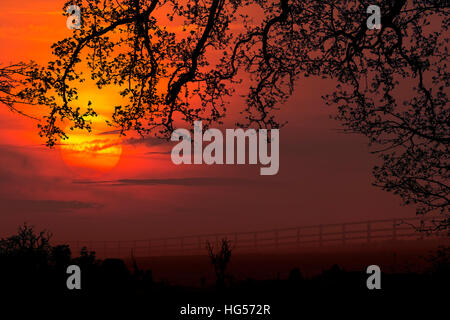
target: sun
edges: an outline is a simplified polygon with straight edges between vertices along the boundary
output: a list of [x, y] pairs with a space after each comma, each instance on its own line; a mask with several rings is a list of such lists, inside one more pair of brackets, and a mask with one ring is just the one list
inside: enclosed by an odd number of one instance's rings
[[64, 161], [73, 171], [80, 175], [96, 175], [105, 173], [113, 169], [118, 163], [122, 154], [122, 146], [120, 137], [116, 134], [94, 133], [90, 133], [83, 130], [68, 131], [69, 138], [61, 141], [61, 154]]
[[94, 88], [90, 83], [86, 89], [80, 93], [78, 100], [78, 104], [82, 106], [91, 105], [90, 101], [95, 97], [92, 106], [97, 111], [97, 116], [87, 118], [91, 121], [92, 133], [85, 130], [78, 129], [70, 130], [70, 124], [65, 129], [68, 139], [60, 140], [60, 149], [62, 158], [67, 165], [77, 176], [90, 177], [101, 175], [110, 171], [117, 166], [121, 158], [122, 152], [122, 140], [120, 135], [113, 132], [111, 127], [106, 123], [111, 117], [111, 110], [110, 106], [120, 101], [116, 88], [105, 88], [101, 90]]

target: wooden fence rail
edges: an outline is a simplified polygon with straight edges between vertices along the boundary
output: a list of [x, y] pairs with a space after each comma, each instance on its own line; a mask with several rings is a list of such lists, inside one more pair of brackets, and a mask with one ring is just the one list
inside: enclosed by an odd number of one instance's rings
[[[206, 246], [208, 242], [217, 246], [222, 238], [230, 241], [235, 251], [233, 252], [258, 252], [264, 250], [298, 249], [302, 247], [321, 247], [333, 245], [346, 246], [352, 244], [402, 240], [415, 240], [423, 238], [424, 234], [417, 231], [414, 226], [420, 225], [425, 219], [418, 218], [401, 218], [355, 222], [336, 224], [318, 225], [247, 232], [242, 232], [207, 234], [178, 237], [159, 238], [142, 240], [122, 241], [68, 241], [62, 242], [69, 245], [76, 255], [84, 246], [90, 251], [95, 251], [99, 258], [114, 257], [120, 258], [133, 256], [138, 257], [164, 256], [171, 255], [193, 255], [206, 253]], [[433, 236], [440, 236], [438, 233]], [[426, 220], [434, 219], [431, 217]]]

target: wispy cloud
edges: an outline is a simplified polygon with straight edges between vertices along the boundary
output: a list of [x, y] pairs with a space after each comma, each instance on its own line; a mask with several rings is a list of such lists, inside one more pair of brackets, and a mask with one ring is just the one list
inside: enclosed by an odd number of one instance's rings
[[125, 139], [122, 144], [129, 145], [139, 145], [152, 146], [156, 146], [169, 143], [167, 140], [153, 137], [147, 137], [143, 138], [133, 138]]
[[109, 130], [111, 131], [106, 131], [98, 133], [97, 135], [118, 135], [122, 132], [119, 130]]
[[0, 16], [5, 15], [9, 15], [7, 16], [14, 15], [40, 15], [38, 16], [47, 15], [63, 15], [63, 10], [55, 11], [48, 11], [30, 10], [13, 10], [9, 11], [6, 11], [0, 12]]
[[58, 200], [43, 200], [21, 199], [0, 199], [0, 204], [2, 208], [8, 211], [13, 212], [41, 213], [70, 212], [85, 209], [100, 208], [103, 206], [98, 203], [78, 201], [74, 200], [70, 201]]
[[158, 151], [148, 152], [144, 154], [146, 155], [169, 155], [173, 152], [169, 150], [170, 151]]
[[180, 178], [158, 179], [123, 179], [106, 181], [84, 180], [75, 180], [72, 182], [76, 184], [97, 185], [122, 186], [149, 186], [162, 185], [185, 186], [222, 186], [251, 185], [255, 185], [259, 183], [254, 180], [238, 178], [207, 177], [193, 177], [191, 178]]
[[121, 142], [119, 141], [110, 140], [106, 139], [100, 140], [101, 139], [97, 139], [95, 140], [94, 140], [83, 142], [71, 144], [72, 143], [63, 143], [58, 145], [62, 146], [62, 147], [74, 152], [91, 152], [95, 153], [97, 152], [106, 150], [111, 149], [110, 151], [114, 151], [114, 147], [121, 145]]

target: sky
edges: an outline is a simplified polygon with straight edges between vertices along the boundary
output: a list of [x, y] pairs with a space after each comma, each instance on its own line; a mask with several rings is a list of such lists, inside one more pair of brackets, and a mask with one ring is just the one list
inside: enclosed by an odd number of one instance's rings
[[[24, 222], [50, 230], [58, 240], [130, 240], [204, 233], [249, 231], [273, 228], [414, 216], [414, 208], [401, 206], [399, 198], [372, 186], [371, 169], [377, 160], [370, 154], [365, 138], [339, 133], [339, 123], [329, 117], [336, 110], [324, 104], [321, 97], [332, 90], [335, 82], [308, 78], [297, 81], [294, 94], [282, 107], [281, 118], [290, 122], [280, 132], [280, 170], [277, 176], [260, 176], [259, 165], [222, 166], [188, 165], [175, 166], [171, 161], [169, 152], [172, 145], [151, 137], [121, 139], [102, 122], [111, 114], [117, 94], [113, 89], [98, 90], [87, 87], [80, 92], [80, 99], [95, 101], [101, 115], [91, 136], [75, 134], [70, 145], [61, 145], [51, 149], [43, 145], [44, 141], [39, 137], [36, 121], [13, 113], [0, 104], [0, 237], [10, 235]], [[0, 5], [0, 64], [7, 64], [13, 62], [33, 60], [42, 64], [50, 58], [50, 44], [71, 35], [61, 9], [64, 1], [48, 0], [24, 2], [1, 0]], [[89, 158], [77, 158], [78, 151], [91, 152], [89, 148], [110, 143], [108, 156], [95, 154]], [[232, 114], [243, 108], [245, 101], [239, 96], [234, 96], [230, 106]], [[80, 141], [86, 142], [76, 152]], [[233, 123], [232, 115], [226, 123]]]

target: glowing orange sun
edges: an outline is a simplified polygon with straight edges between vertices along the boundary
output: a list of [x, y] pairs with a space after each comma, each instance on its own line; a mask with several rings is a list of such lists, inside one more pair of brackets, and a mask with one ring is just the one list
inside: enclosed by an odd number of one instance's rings
[[101, 135], [80, 130], [68, 131], [68, 139], [61, 141], [61, 151], [62, 157], [66, 164], [78, 174], [85, 175], [98, 175], [109, 171], [117, 165], [121, 157], [122, 151], [121, 139], [116, 135]]

